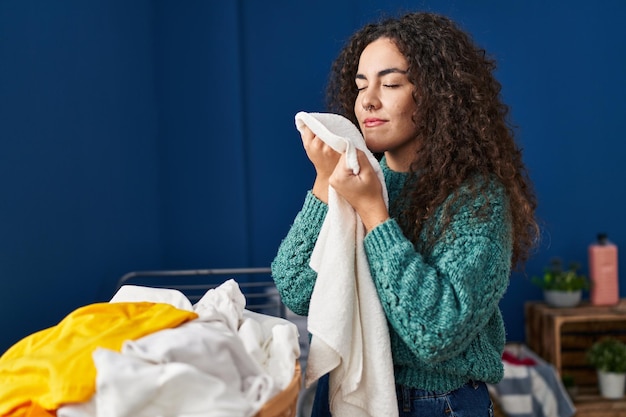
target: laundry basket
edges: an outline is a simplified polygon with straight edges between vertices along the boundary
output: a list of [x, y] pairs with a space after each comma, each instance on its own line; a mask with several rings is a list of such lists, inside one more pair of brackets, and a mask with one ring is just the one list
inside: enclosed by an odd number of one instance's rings
[[282, 391], [268, 401], [257, 413], [254, 417], [295, 417], [296, 415], [298, 397], [301, 387], [302, 382], [301, 375], [301, 368], [299, 362], [297, 360], [293, 378], [289, 385]]

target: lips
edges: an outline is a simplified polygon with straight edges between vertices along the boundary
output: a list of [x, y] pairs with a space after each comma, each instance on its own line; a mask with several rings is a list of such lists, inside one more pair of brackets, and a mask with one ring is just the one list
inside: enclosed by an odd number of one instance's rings
[[387, 121], [383, 119], [373, 118], [366, 118], [363, 123], [365, 127], [376, 127], [381, 125], [385, 123]]

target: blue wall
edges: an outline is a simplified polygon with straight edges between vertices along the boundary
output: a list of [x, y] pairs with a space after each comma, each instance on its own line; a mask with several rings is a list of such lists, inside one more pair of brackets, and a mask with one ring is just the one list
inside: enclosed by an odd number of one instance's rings
[[[0, 310], [0, 353], [23, 336], [55, 323], [77, 306], [110, 298], [118, 277], [129, 270], [167, 268], [212, 268], [268, 265], [314, 179], [292, 120], [297, 110], [323, 111], [323, 90], [330, 63], [350, 32], [383, 12], [420, 9], [447, 13], [468, 30], [499, 62], [498, 72], [539, 198], [544, 237], [535, 257], [527, 264], [527, 274], [514, 274], [502, 305], [510, 340], [524, 340], [523, 303], [542, 296], [528, 281], [554, 256], [580, 261], [586, 270], [586, 248], [598, 231], [606, 231], [618, 245], [626, 245], [626, 226], [620, 217], [626, 202], [623, 127], [626, 91], [626, 3], [619, 1], [516, 2], [484, 1], [388, 1], [384, 8], [372, 0], [304, 3], [289, 1], [184, 1], [66, 0], [62, 1], [4, 0], [0, 2]], [[626, 278], [621, 278], [622, 295], [626, 294]]]
[[121, 2], [98, 1], [92, 2], [0, 1], [0, 252], [0, 351], [26, 334], [55, 323], [73, 308], [103, 298], [113, 290], [116, 277], [130, 269], [161, 266], [161, 238], [156, 137], [158, 131], [154, 60], [154, 15], [149, 1]]

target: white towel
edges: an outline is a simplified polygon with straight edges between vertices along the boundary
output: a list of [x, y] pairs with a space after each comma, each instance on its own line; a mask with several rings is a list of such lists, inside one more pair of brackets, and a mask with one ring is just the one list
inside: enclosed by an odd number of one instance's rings
[[[386, 319], [371, 276], [363, 244], [365, 229], [356, 211], [329, 186], [328, 212], [312, 255], [310, 265], [318, 274], [310, 303], [308, 322], [308, 330], [312, 335], [307, 365], [305, 382], [308, 386], [325, 374], [330, 372], [330, 408], [332, 414], [347, 417], [357, 416], [394, 417], [398, 415], [397, 403], [388, 329]], [[357, 149], [362, 150], [367, 156], [381, 182], [385, 201], [388, 206], [387, 190], [379, 163], [366, 146], [362, 136], [354, 124], [342, 116], [328, 113], [312, 113], [300, 112], [295, 115], [296, 126], [300, 131], [305, 125], [326, 143], [339, 153], [346, 153], [347, 166], [358, 175]]]

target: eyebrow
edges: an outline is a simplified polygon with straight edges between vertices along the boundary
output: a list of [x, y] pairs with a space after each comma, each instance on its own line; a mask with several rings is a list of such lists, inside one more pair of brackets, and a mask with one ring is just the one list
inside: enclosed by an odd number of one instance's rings
[[[395, 73], [403, 74], [407, 74], [407, 70], [402, 70], [398, 68], [392, 67], [394, 68], [390, 68], [379, 71], [377, 75], [380, 77], [390, 74]], [[355, 77], [357, 79], [361, 79], [365, 80], [366, 78], [363, 74], [357, 73]]]

